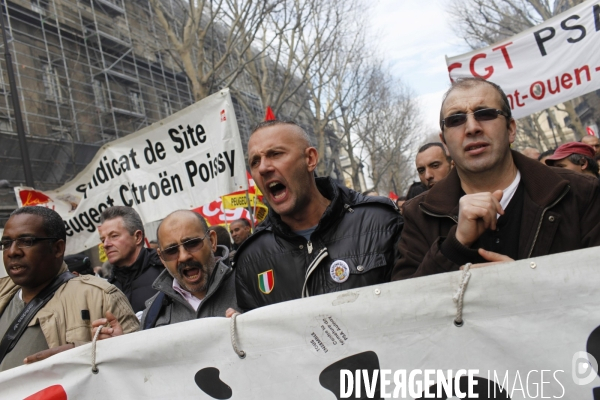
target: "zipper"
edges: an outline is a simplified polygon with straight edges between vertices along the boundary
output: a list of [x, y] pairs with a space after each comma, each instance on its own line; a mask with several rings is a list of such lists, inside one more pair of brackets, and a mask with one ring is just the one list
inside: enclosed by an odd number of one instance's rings
[[350, 206], [349, 204], [344, 204], [344, 208], [347, 212], [352, 213], [354, 213], [354, 211]]
[[310, 240], [307, 242], [307, 246], [308, 254], [312, 254], [313, 248], [312, 242]]
[[536, 243], [541, 227], [545, 213], [551, 208], [553, 207], [564, 198], [569, 191], [570, 190], [570, 186], [568, 184], [567, 186], [561, 195], [551, 204], [545, 208], [542, 212], [534, 238], [533, 242], [528, 255], [527, 258], [530, 258]]
[[448, 218], [452, 219], [455, 223], [458, 223], [458, 219], [457, 216], [455, 216], [444, 214], [436, 214], [431, 212], [427, 210], [420, 204], [419, 207], [420, 210], [424, 213], [430, 216], [441, 218]]
[[309, 297], [311, 296], [308, 294], [307, 283], [308, 279], [311, 274], [316, 268], [320, 262], [328, 256], [327, 248], [325, 247], [321, 249], [309, 266], [305, 275], [305, 280], [303, 285], [302, 294], [302, 298]]

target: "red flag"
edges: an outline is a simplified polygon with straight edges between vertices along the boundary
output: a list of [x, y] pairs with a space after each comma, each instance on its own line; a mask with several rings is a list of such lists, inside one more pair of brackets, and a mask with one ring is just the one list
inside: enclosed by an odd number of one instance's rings
[[270, 106], [268, 106], [266, 110], [265, 122], [266, 121], [276, 120], [276, 118]]
[[391, 200], [395, 202], [398, 198], [398, 196], [392, 191], [389, 192], [389, 197]]

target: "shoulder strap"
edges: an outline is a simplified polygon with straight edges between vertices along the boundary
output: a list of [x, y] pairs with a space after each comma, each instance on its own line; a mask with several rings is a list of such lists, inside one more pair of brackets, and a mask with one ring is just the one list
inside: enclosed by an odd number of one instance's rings
[[163, 300], [165, 296], [164, 292], [159, 292], [155, 299], [152, 303], [149, 309], [144, 322], [143, 330], [154, 328], [156, 324], [159, 314], [163, 304]]
[[69, 280], [75, 277], [71, 272], [67, 271], [58, 276], [32, 300], [27, 304], [20, 314], [16, 317], [0, 342], [0, 364], [4, 358], [15, 346], [27, 327], [29, 323], [38, 312], [53, 296], [57, 289]]

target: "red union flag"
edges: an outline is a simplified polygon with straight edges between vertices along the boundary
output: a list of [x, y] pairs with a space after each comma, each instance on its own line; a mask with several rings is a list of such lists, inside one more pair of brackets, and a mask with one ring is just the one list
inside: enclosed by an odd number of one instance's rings
[[598, 31], [600, 27], [600, 0], [588, 0], [538, 25], [505, 40], [484, 48], [446, 59], [451, 81], [466, 77], [479, 77], [498, 84], [506, 92], [514, 118], [521, 118], [590, 92], [600, 89], [600, 51], [598, 51]]
[[264, 293], [264, 294], [268, 294], [273, 290], [274, 284], [274, 277], [273, 270], [269, 270], [258, 275], [258, 279], [259, 287], [260, 291]]

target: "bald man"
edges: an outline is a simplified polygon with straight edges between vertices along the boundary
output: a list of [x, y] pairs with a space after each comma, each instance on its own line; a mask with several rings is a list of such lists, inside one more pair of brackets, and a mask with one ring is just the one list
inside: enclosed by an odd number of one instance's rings
[[[141, 322], [142, 330], [207, 317], [225, 317], [228, 310], [230, 315], [237, 307], [235, 293], [234, 270], [220, 261], [228, 259], [228, 249], [224, 246], [219, 246], [223, 255], [219, 258], [214, 254], [217, 249], [217, 233], [209, 230], [204, 217], [190, 210], [180, 210], [172, 213], [165, 218], [158, 227], [157, 234], [159, 247], [157, 251], [165, 268], [151, 286], [159, 292], [147, 301]], [[103, 327], [99, 338], [104, 339], [122, 334], [121, 326], [111, 314], [106, 318], [98, 319], [92, 324], [95, 329], [110, 322], [110, 327]]]
[[240, 247], [234, 258], [236, 273], [236, 289], [238, 304], [244, 311], [284, 301], [386, 282], [389, 281], [396, 254], [396, 246], [404, 222], [392, 200], [382, 197], [368, 197], [339, 185], [329, 178], [315, 178], [314, 174], [318, 161], [318, 154], [305, 131], [293, 122], [270, 121], [259, 124], [252, 133], [248, 145], [248, 159], [252, 176], [269, 204], [268, 217]]
[[600, 141], [597, 136], [588, 135], [584, 136], [581, 140], [581, 144], [582, 143], [589, 145], [594, 148], [597, 157], [598, 156], [600, 155]]

